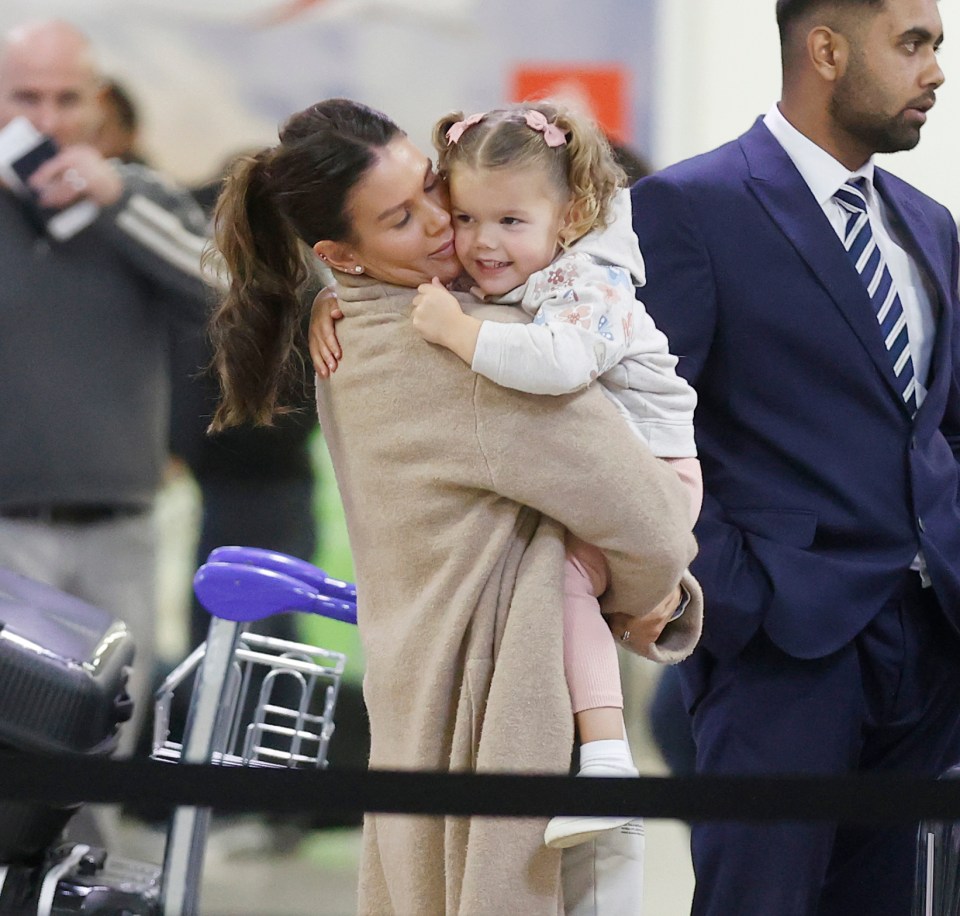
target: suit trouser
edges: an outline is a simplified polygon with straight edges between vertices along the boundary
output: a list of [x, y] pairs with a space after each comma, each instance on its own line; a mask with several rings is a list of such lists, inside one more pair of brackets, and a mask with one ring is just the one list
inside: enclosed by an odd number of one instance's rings
[[[775, 646], [761, 630], [737, 658], [726, 662], [701, 655], [697, 663], [709, 665], [706, 688], [693, 709], [699, 772], [714, 774], [795, 774], [836, 775], [854, 772], [893, 772], [934, 777], [960, 759], [960, 640], [946, 622], [931, 589], [920, 589], [919, 577], [911, 572], [903, 596], [887, 604], [853, 642], [824, 659], [794, 659]], [[693, 826], [692, 845], [696, 882], [694, 916], [909, 916], [914, 882], [917, 825], [865, 826], [812, 822], [753, 824], [720, 821]]]

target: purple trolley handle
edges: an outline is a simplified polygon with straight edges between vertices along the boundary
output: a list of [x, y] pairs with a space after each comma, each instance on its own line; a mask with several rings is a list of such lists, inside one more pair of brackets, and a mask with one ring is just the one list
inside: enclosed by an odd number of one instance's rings
[[328, 576], [325, 571], [301, 559], [279, 552], [262, 548], [238, 546], [222, 546], [213, 550], [207, 558], [207, 562], [222, 562], [242, 564], [282, 573], [316, 588], [319, 594], [356, 604], [356, 585]]
[[203, 564], [194, 576], [194, 591], [199, 601], [207, 611], [217, 618], [239, 622], [257, 621], [282, 612], [297, 611], [316, 614], [351, 624], [357, 623], [356, 602], [324, 595], [316, 585], [308, 583], [301, 579], [270, 569], [238, 563], [214, 561]]

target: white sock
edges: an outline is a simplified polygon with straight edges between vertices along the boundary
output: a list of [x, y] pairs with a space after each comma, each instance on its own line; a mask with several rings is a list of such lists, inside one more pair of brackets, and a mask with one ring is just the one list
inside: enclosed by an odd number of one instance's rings
[[580, 769], [578, 775], [583, 776], [638, 776], [638, 771], [633, 760], [626, 740], [614, 739], [608, 739], [583, 743], [580, 747]]

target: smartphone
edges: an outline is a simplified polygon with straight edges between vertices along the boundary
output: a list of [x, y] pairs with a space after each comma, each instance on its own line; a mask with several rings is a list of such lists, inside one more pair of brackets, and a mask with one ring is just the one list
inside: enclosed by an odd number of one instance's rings
[[100, 209], [93, 201], [82, 199], [61, 210], [54, 210], [40, 206], [37, 196], [27, 183], [29, 178], [44, 162], [57, 155], [58, 147], [52, 139], [40, 133], [26, 117], [18, 116], [9, 122], [0, 132], [0, 177], [22, 200], [30, 218], [40, 230], [59, 240], [66, 240], [85, 228], [96, 219]]

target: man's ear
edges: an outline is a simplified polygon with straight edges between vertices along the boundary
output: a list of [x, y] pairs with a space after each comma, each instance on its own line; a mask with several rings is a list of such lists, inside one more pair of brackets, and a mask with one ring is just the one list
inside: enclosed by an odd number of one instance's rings
[[325, 240], [315, 242], [313, 249], [319, 258], [333, 268], [342, 272], [349, 273], [354, 272], [358, 262], [350, 246], [344, 243]]
[[850, 48], [848, 40], [844, 35], [826, 26], [818, 26], [810, 31], [807, 37], [807, 50], [808, 56], [815, 71], [827, 82], [835, 82], [845, 71], [849, 57]]

